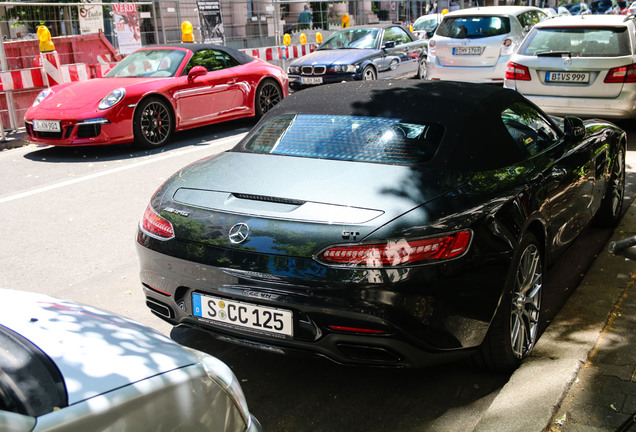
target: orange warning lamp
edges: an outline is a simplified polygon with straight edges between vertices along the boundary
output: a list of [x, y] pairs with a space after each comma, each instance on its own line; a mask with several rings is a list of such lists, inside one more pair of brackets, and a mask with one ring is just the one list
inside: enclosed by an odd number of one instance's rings
[[40, 25], [37, 29], [37, 34], [39, 41], [39, 46], [40, 52], [45, 52], [54, 51], [55, 49], [53, 42], [51, 40], [51, 36], [50, 32], [46, 26]]
[[300, 36], [300, 44], [306, 44], [307, 42], [307, 36], [303, 33], [301, 33]]
[[291, 36], [289, 34], [285, 34], [283, 38], [283, 44], [287, 46], [291, 45]]
[[323, 42], [323, 37], [321, 33], [319, 32], [317, 32], [316, 35], [316, 41], [319, 45], [320, 44]]
[[348, 14], [343, 14], [341, 19], [342, 21], [342, 28], [349, 27], [350, 25], [350, 18]]
[[193, 33], [193, 27], [190, 21], [183, 21], [181, 25], [182, 37], [182, 42], [193, 42], [195, 41]]

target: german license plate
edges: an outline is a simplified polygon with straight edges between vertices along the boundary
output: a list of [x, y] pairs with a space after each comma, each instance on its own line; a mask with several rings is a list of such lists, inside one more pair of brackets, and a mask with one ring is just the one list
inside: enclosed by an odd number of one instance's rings
[[545, 82], [565, 82], [588, 83], [589, 81], [589, 73], [585, 72], [565, 72], [547, 71], [545, 77]]
[[286, 310], [258, 305], [193, 293], [193, 315], [212, 321], [216, 324], [226, 327], [237, 329], [246, 329], [256, 333], [293, 337], [293, 312]]
[[33, 127], [35, 131], [50, 132], [61, 132], [61, 128], [60, 121], [42, 120], [33, 120]]
[[453, 50], [453, 55], [481, 55], [482, 51], [482, 47], [454, 47]]
[[323, 84], [323, 78], [321, 77], [301, 77], [301, 84], [314, 85], [318, 85]]

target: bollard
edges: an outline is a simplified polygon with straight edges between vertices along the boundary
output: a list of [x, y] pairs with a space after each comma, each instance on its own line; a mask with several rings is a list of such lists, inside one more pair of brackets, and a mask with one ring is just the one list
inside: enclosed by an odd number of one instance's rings
[[47, 86], [50, 87], [63, 83], [63, 78], [61, 73], [59, 56], [51, 39], [51, 34], [46, 26], [40, 25], [37, 30], [37, 33], [40, 44], [39, 43], [41, 61], [44, 72], [44, 80]]

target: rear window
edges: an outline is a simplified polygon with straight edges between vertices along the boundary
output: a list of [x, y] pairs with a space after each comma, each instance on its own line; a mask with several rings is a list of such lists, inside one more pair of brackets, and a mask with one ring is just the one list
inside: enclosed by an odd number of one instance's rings
[[534, 28], [518, 52], [523, 55], [532, 56], [536, 55], [567, 54], [573, 57], [613, 57], [630, 55], [631, 51], [629, 37], [625, 26], [618, 27], [578, 27], [548, 28]]
[[510, 19], [507, 17], [493, 16], [464, 16], [460, 17], [448, 17], [444, 19], [437, 30], [436, 34], [445, 37], [463, 39], [471, 39], [488, 37], [502, 35], [510, 33]]
[[425, 162], [431, 159], [438, 149], [444, 130], [440, 124], [416, 124], [403, 122], [399, 119], [370, 117], [297, 114], [289, 114], [275, 117], [261, 127], [244, 145], [245, 151], [289, 156], [335, 160], [392, 164], [407, 164]]

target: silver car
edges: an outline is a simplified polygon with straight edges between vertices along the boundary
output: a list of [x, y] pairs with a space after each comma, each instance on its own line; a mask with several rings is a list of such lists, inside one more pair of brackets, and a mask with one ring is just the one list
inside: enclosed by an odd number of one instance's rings
[[486, 7], [471, 8], [448, 13], [444, 17], [442, 22], [429, 42], [429, 49], [427, 63], [427, 78], [431, 80], [442, 80], [465, 81], [485, 83], [503, 83], [507, 63], [527, 32], [538, 22], [547, 17], [546, 13], [537, 7], [515, 6], [490, 6]]
[[32, 431], [153, 431], [261, 431], [261, 425], [250, 414], [240, 385], [231, 370], [217, 358], [179, 345], [166, 337], [140, 324], [98, 309], [38, 294], [0, 289], [0, 430], [13, 432]]
[[543, 22], [534, 27], [516, 54], [512, 56], [506, 72], [505, 86], [519, 91], [549, 114], [560, 116], [572, 115], [583, 117], [630, 118], [636, 116], [636, 59], [634, 34], [636, 30], [634, 20], [617, 15], [559, 16]]

